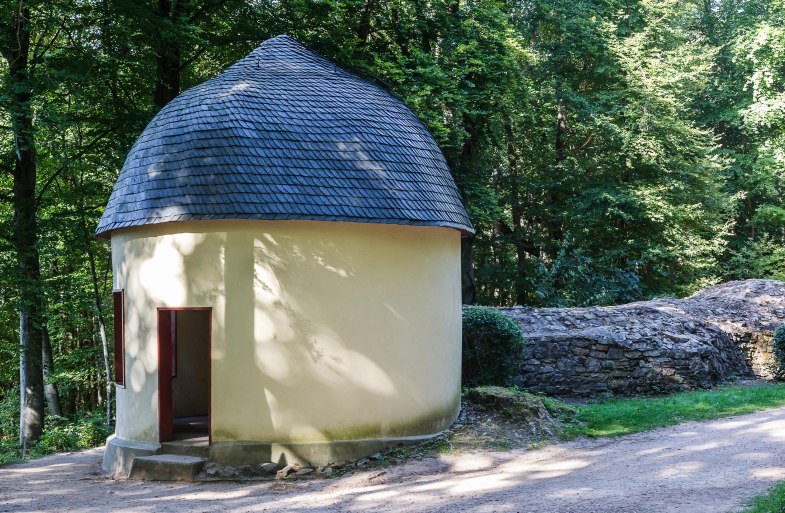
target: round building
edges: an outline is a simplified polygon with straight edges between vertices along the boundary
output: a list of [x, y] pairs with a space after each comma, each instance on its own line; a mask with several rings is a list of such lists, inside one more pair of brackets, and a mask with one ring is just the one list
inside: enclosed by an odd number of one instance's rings
[[218, 76], [179, 95], [156, 115], [130, 150], [96, 234], [111, 239], [114, 284], [117, 429], [106, 445], [105, 470], [128, 475], [135, 458], [170, 452], [188, 454], [232, 465], [261, 462], [323, 464], [361, 457], [395, 444], [427, 438], [449, 427], [459, 413], [461, 357], [460, 236], [474, 232], [442, 153], [425, 127], [401, 101], [284, 35], [268, 41]]

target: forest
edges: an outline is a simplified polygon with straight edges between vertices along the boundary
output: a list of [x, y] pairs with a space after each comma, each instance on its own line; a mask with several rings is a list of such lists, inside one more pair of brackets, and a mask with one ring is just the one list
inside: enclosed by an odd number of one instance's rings
[[785, 277], [785, 0], [4, 0], [0, 25], [0, 442], [0, 459], [100, 444], [112, 425], [111, 278], [109, 245], [93, 233], [129, 149], [153, 115], [180, 92], [217, 74], [270, 37], [285, 33], [402, 99], [434, 134], [450, 166], [478, 233], [462, 245], [464, 302], [494, 305], [566, 306], [605, 305], [665, 295], [683, 296], [707, 284], [736, 279]]

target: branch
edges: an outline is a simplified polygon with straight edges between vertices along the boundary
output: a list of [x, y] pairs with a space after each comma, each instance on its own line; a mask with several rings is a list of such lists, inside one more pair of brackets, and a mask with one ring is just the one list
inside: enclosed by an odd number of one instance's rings
[[185, 69], [190, 65], [197, 59], [206, 52], [207, 49], [204, 47], [200, 47], [193, 55], [192, 57], [184, 62], [179, 66], [178, 71], [181, 71]]
[[33, 49], [33, 54], [30, 60], [30, 64], [31, 69], [35, 67], [52, 47], [57, 40], [60, 34], [64, 28], [64, 24], [65, 20], [63, 18], [60, 25], [57, 29], [49, 42], [41, 48], [40, 41], [43, 41], [43, 36], [38, 42]]
[[214, 9], [219, 8], [228, 3], [230, 0], [218, 0], [216, 1], [204, 6], [202, 9], [196, 12], [188, 19], [187, 24], [192, 25], [201, 18], [212, 11]]
[[[54, 172], [50, 176], [44, 184], [37, 197], [35, 202], [39, 203], [48, 189], [54, 182], [57, 177], [68, 167], [68, 163], [65, 163]], [[94, 146], [107, 135], [113, 131], [113, 127], [106, 130], [97, 136], [77, 153], [76, 158], [82, 157], [88, 150]]]
[[576, 154], [586, 148], [592, 139], [594, 134], [590, 133], [586, 139], [582, 144], [581, 146], [575, 149], [571, 150], [573, 154]]

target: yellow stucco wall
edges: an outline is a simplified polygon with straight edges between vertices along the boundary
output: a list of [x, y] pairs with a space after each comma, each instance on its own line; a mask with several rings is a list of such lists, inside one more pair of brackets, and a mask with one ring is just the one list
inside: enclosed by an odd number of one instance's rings
[[127, 440], [157, 442], [157, 356], [156, 307], [212, 307], [212, 441], [242, 440], [265, 441], [314, 441], [380, 438], [430, 434], [448, 427], [458, 412], [460, 387], [460, 233], [449, 228], [301, 221], [245, 221], [171, 223], [121, 230], [111, 234], [115, 287], [126, 289], [126, 388], [117, 388], [117, 436]]

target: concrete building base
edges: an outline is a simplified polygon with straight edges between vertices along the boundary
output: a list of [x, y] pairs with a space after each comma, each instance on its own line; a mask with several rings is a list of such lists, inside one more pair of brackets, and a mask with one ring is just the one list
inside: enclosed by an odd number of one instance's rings
[[436, 435], [345, 441], [276, 443], [243, 441], [217, 442], [210, 445], [210, 461], [223, 465], [239, 465], [269, 462], [273, 462], [283, 466], [295, 463], [305, 466], [322, 466], [356, 460], [378, 452], [399, 446], [424, 442], [438, 435]]
[[[440, 434], [436, 433], [432, 435], [392, 438], [345, 441], [279, 443], [244, 441], [217, 442], [210, 445], [207, 460], [220, 465], [235, 466], [272, 462], [282, 466], [297, 463], [303, 466], [321, 466], [357, 460], [383, 450], [387, 450], [400, 446], [419, 443], [432, 439]], [[187, 445], [183, 445], [183, 450], [173, 451], [168, 447], [178, 442], [170, 442], [164, 445], [127, 441], [112, 435], [107, 441], [103, 464], [103, 470], [109, 475], [117, 477], [129, 477], [134, 459], [164, 453], [189, 454]], [[190, 456], [202, 456], [198, 453]]]
[[119, 438], [115, 435], [111, 435], [107, 440], [103, 461], [102, 468], [108, 475], [116, 477], [127, 477], [130, 475], [133, 462], [136, 457], [151, 456], [159, 453], [160, 444], [155, 444], [130, 441]]

